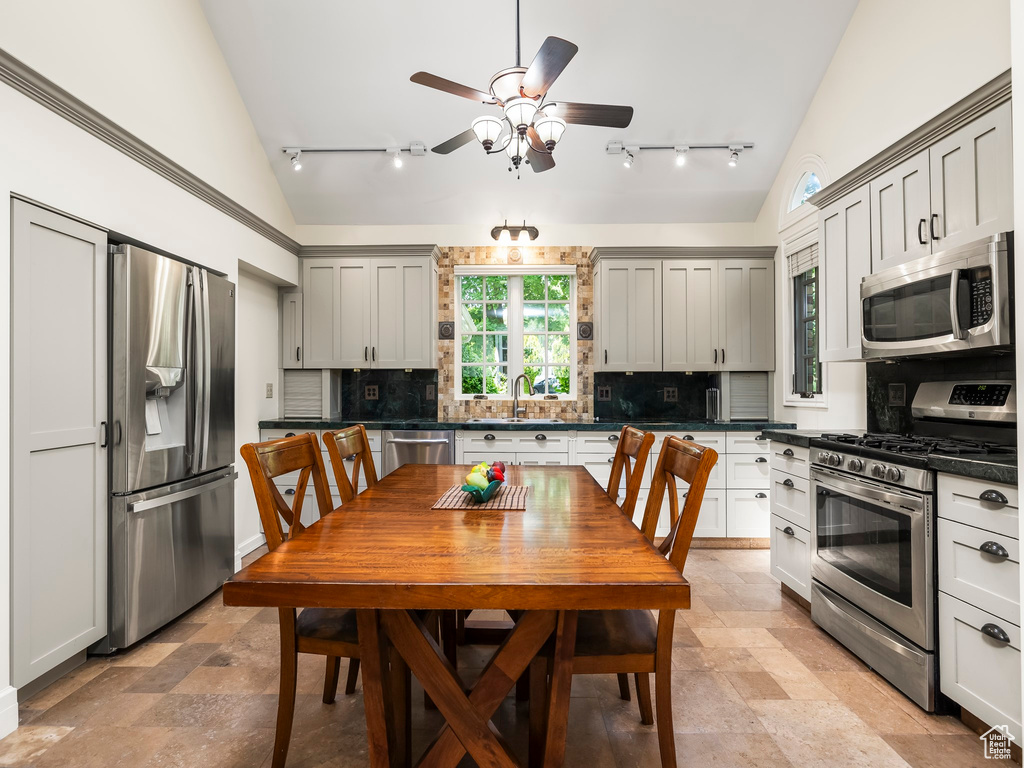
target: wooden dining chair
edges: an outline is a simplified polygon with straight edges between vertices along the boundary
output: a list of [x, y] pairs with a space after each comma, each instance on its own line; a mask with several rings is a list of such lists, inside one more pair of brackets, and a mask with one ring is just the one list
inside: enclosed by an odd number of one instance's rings
[[[248, 467], [269, 550], [273, 551], [285, 541], [305, 529], [301, 521], [302, 506], [308, 482], [312, 480], [320, 518], [331, 512], [333, 507], [319, 442], [314, 432], [242, 447], [241, 454]], [[334, 703], [339, 677], [341, 656], [350, 659], [345, 694], [354, 694], [359, 665], [359, 650], [355, 611], [346, 609], [306, 608], [296, 615], [296, 608], [280, 608], [281, 652], [281, 674], [276, 735], [272, 768], [283, 768], [288, 751], [295, 706], [298, 652], [327, 656], [323, 700], [326, 704]], [[298, 471], [293, 507], [289, 505], [273, 481], [277, 477]]]
[[[337, 482], [342, 503], [349, 501], [359, 492], [359, 477], [361, 468], [367, 490], [376, 487], [378, 480], [369, 442], [365, 428], [362, 423], [348, 428], [324, 432], [323, 437]], [[346, 468], [345, 464], [351, 464], [351, 475]]]
[[[648, 610], [616, 610], [612, 611], [579, 611], [572, 674], [634, 673], [642, 724], [655, 723], [648, 675], [655, 673], [657, 727], [662, 768], [676, 767], [671, 698], [671, 660], [675, 615], [675, 610], [661, 610], [656, 620]], [[669, 492], [669, 505], [672, 524], [669, 534], [658, 546], [659, 551], [682, 573], [689, 550], [709, 475], [718, 459], [717, 451], [671, 436], [663, 444], [643, 518], [642, 530], [649, 541], [653, 541], [665, 494]], [[530, 665], [530, 753], [532, 766], [542, 752], [547, 708], [546, 683], [551, 670], [554, 649], [550, 643]], [[678, 508], [677, 479], [689, 483], [689, 488], [681, 514]]]
[[619, 491], [624, 479], [625, 487], [625, 496], [620, 506], [624, 514], [632, 519], [643, 480], [643, 475], [655, 437], [652, 432], [644, 432], [626, 424], [618, 437], [607, 490], [608, 495], [614, 502], [619, 503]]

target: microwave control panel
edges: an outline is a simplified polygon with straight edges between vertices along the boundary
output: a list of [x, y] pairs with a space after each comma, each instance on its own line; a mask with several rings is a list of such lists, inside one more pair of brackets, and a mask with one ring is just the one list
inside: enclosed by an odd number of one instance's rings
[[986, 324], [991, 318], [993, 314], [993, 296], [992, 269], [986, 268], [972, 270], [970, 284], [970, 327], [977, 327]]
[[1005, 406], [1012, 387], [1012, 383], [986, 383], [984, 384], [957, 384], [953, 386], [949, 401], [950, 405], [964, 405], [988, 407], [998, 407]]

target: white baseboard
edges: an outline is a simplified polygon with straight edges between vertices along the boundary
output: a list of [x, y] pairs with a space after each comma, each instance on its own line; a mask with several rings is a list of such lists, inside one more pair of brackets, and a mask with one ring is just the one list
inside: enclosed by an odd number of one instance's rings
[[262, 533], [258, 533], [248, 539], [240, 543], [236, 549], [235, 556], [235, 573], [242, 569], [241, 562], [243, 557], [261, 546], [266, 542], [265, 537]]
[[0, 739], [12, 733], [18, 728], [19, 720], [17, 689], [11, 686], [0, 689]]

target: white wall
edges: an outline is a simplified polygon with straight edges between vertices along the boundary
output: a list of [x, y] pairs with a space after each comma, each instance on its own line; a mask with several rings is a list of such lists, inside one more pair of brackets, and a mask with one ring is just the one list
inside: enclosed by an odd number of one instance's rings
[[292, 235], [295, 223], [221, 52], [197, 0], [91, 0], [82, 3], [65, 0], [5, 0], [0, 3], [0, 47], [23, 62], [286, 233]]
[[[246, 329], [245, 335], [239, 335], [236, 351], [236, 443], [259, 442], [258, 421], [279, 417], [279, 402], [280, 332], [277, 285], [249, 271], [243, 270], [238, 274], [237, 295], [237, 326]], [[240, 558], [264, 542], [259, 527], [259, 516], [245, 463], [239, 459], [237, 466], [239, 479], [236, 485], [235, 514], [236, 566], [240, 565]], [[272, 384], [274, 395], [271, 399], [265, 396], [266, 384]]]
[[[1009, 68], [1009, 0], [861, 0], [857, 8], [802, 123], [755, 224], [760, 241], [779, 243], [779, 215], [782, 198], [790, 196], [801, 159], [810, 153], [822, 157], [832, 180], [840, 177]], [[778, 343], [776, 416], [807, 428], [841, 428], [865, 425], [864, 367], [859, 363], [829, 364], [825, 373], [829, 409], [782, 407], [783, 344]], [[789, 307], [778, 301], [777, 329], [779, 333], [789, 333]], [[778, 257], [778, 274], [784, 275], [781, 251]]]

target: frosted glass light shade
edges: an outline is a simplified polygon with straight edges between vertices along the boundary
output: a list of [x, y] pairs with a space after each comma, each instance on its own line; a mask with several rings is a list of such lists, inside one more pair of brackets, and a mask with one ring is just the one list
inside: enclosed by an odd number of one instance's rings
[[537, 111], [537, 104], [532, 99], [524, 97], [510, 99], [505, 106], [505, 115], [513, 126], [521, 132], [525, 133], [525, 129], [531, 124]]
[[509, 142], [505, 148], [506, 152], [510, 158], [525, 158], [528, 146], [528, 141], [525, 136], [521, 136], [515, 135]]
[[501, 134], [503, 123], [497, 118], [488, 115], [475, 119], [471, 125], [471, 127], [478, 141], [489, 151]]
[[544, 116], [536, 121], [534, 127], [540, 139], [548, 150], [550, 152], [560, 140], [566, 128], [566, 122], [560, 118], [553, 116]]

